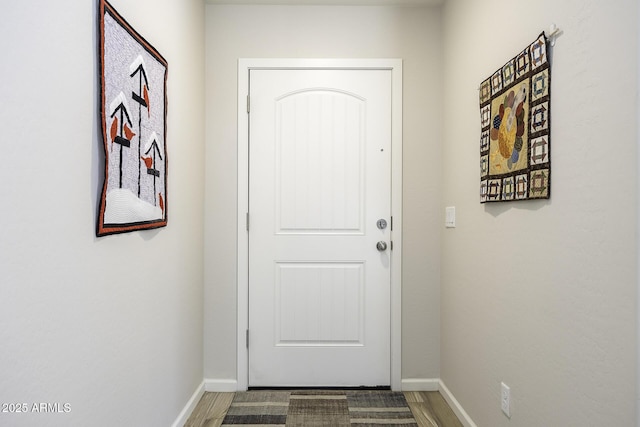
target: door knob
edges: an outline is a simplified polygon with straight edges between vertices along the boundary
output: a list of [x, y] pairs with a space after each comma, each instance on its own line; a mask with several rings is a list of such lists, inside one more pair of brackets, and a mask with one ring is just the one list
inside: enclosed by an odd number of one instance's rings
[[377, 250], [381, 252], [385, 251], [387, 248], [387, 243], [383, 241], [378, 241], [376, 245]]

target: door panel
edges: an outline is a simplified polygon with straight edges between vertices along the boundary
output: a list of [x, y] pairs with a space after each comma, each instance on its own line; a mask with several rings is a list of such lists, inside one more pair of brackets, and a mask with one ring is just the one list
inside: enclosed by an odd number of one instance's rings
[[306, 262], [292, 263], [278, 262], [276, 276], [276, 346], [363, 345], [364, 283], [364, 266], [362, 262], [337, 263], [323, 262]]
[[276, 178], [276, 197], [278, 233], [315, 233], [322, 232], [362, 234], [362, 219], [364, 196], [364, 143], [363, 139], [364, 101], [349, 94], [328, 90], [315, 89], [287, 95], [276, 101], [276, 169], [280, 171]]
[[250, 146], [249, 193], [250, 230], [249, 235], [249, 386], [350, 386], [390, 384], [390, 265], [388, 251], [375, 248], [378, 241], [389, 241], [390, 229], [375, 227], [378, 219], [390, 220], [391, 122], [391, 72], [387, 70], [250, 70], [251, 113], [249, 119]]

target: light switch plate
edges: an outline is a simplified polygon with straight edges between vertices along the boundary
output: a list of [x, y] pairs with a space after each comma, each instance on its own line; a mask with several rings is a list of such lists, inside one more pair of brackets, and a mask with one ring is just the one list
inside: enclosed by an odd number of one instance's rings
[[455, 215], [456, 217], [455, 208], [456, 207], [446, 207], [445, 212], [446, 213], [445, 218], [445, 224], [446, 228], [455, 228], [456, 226]]

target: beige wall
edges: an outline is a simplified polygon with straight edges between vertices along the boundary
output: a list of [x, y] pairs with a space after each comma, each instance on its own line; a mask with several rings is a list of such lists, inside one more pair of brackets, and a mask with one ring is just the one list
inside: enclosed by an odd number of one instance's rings
[[[442, 206], [457, 206], [457, 228], [442, 231], [441, 377], [478, 426], [635, 426], [636, 333], [637, 131], [638, 4], [636, 0], [602, 1], [447, 0], [444, 10], [444, 128]], [[481, 205], [478, 197], [479, 83], [554, 22], [564, 31], [552, 53], [552, 198], [548, 200]], [[512, 417], [510, 421], [500, 411], [500, 381], [512, 387]]]
[[163, 229], [95, 238], [96, 208], [101, 185], [102, 141], [98, 136], [97, 1], [62, 0], [55, 2], [38, 1], [0, 2], [0, 145], [3, 149], [0, 159], [0, 403], [69, 403], [71, 413], [0, 414], [2, 426], [170, 426], [202, 381], [202, 347], [204, 135], [204, 6], [200, 0], [136, 0], [111, 0], [112, 5], [168, 60], [168, 91], [169, 225]]
[[403, 378], [439, 378], [439, 212], [441, 169], [440, 165], [441, 65], [440, 9], [411, 7], [283, 6], [232, 6], [208, 5], [206, 16], [207, 141], [206, 156], [205, 263], [205, 379], [236, 379], [236, 232], [237, 58], [404, 58], [404, 207], [403, 314]]

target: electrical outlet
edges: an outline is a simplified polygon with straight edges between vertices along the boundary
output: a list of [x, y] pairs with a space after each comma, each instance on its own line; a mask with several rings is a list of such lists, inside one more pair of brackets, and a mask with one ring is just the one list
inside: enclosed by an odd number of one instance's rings
[[501, 384], [501, 408], [503, 412], [506, 416], [510, 418], [511, 417], [510, 410], [510, 389], [503, 381]]

